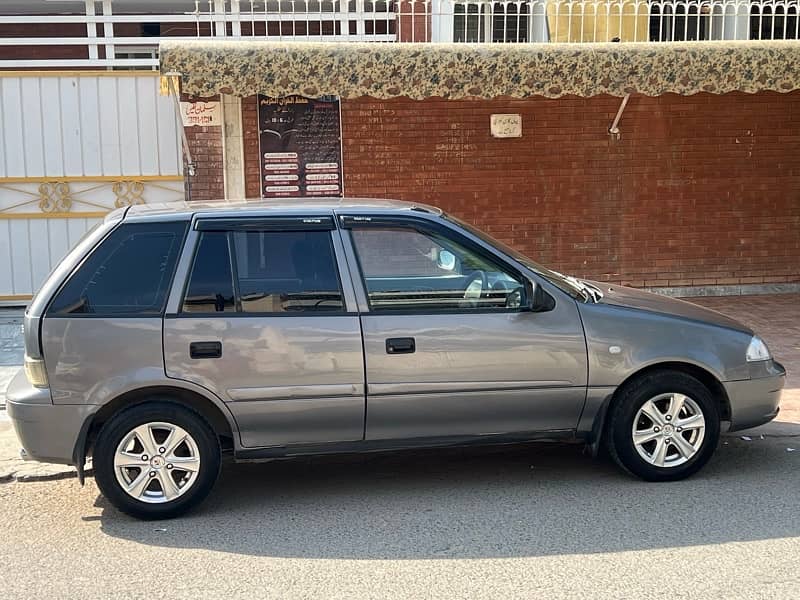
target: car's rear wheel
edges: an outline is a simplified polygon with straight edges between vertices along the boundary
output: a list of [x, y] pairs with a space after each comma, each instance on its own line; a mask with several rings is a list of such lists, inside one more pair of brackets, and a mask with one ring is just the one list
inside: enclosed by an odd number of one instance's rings
[[648, 374], [628, 384], [618, 394], [608, 414], [606, 444], [610, 455], [621, 467], [648, 481], [678, 480], [692, 475], [708, 462], [718, 444], [720, 429], [718, 403], [708, 389], [697, 379], [685, 373], [676, 371], [661, 371]]
[[186, 512], [202, 501], [211, 490], [219, 473], [221, 452], [218, 439], [211, 427], [199, 414], [184, 406], [169, 401], [155, 401], [137, 405], [122, 411], [106, 422], [100, 431], [93, 454], [93, 463], [97, 484], [104, 496], [121, 511], [138, 518], [149, 519], [162, 519], [175, 517]]

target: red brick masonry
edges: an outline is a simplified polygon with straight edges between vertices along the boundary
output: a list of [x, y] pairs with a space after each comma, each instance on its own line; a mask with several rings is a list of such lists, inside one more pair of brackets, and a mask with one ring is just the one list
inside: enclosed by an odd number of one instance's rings
[[[343, 100], [342, 115], [345, 193], [349, 196], [389, 197], [433, 203], [481, 227], [551, 267], [578, 275], [639, 286], [676, 286], [800, 282], [800, 92], [785, 94], [776, 93], [646, 97], [632, 97], [620, 123], [621, 139], [614, 139], [607, 131], [621, 100], [612, 97], [509, 100]], [[258, 191], [257, 149], [254, 102], [246, 100], [243, 108], [248, 195]], [[521, 113], [524, 137], [517, 139], [492, 139], [489, 125], [491, 113]]]

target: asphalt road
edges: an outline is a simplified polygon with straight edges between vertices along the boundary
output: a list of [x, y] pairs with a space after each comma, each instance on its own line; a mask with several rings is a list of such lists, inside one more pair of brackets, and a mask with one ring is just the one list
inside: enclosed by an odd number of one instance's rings
[[454, 451], [226, 466], [212, 497], [192, 516], [165, 522], [139, 522], [119, 514], [100, 497], [92, 479], [81, 489], [75, 480], [0, 484], [0, 597], [7, 598], [476, 598], [800, 598], [800, 437], [754, 438], [751, 442], [728, 436], [708, 468], [687, 482], [649, 485], [621, 474], [608, 462], [591, 460], [575, 447], [540, 445], [514, 449]]

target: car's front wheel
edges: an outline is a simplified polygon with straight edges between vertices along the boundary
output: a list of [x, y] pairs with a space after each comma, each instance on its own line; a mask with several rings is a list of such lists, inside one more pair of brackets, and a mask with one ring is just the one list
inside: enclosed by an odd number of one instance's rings
[[611, 457], [626, 470], [646, 480], [653, 481], [677, 480], [690, 476], [707, 463], [717, 446], [720, 432], [720, 420], [717, 402], [708, 389], [697, 379], [683, 372], [661, 371], [646, 375], [625, 386], [619, 393], [609, 412], [606, 442]]
[[162, 519], [175, 517], [189, 510], [203, 500], [211, 490], [219, 473], [221, 452], [218, 439], [211, 427], [201, 415], [182, 405], [167, 401], [155, 401], [137, 405], [122, 411], [109, 420], [101, 429], [93, 453], [93, 463], [96, 481], [103, 495], [121, 511], [138, 518], [149, 519]]

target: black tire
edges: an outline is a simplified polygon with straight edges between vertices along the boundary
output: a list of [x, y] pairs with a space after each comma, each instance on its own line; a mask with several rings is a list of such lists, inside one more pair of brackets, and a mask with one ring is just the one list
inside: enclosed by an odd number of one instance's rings
[[[626, 471], [647, 481], [671, 481], [683, 479], [695, 473], [705, 465], [713, 454], [718, 444], [720, 433], [720, 421], [718, 403], [706, 386], [694, 377], [682, 372], [664, 370], [647, 374], [625, 385], [617, 394], [607, 416], [605, 432], [605, 444], [611, 458]], [[657, 466], [645, 460], [638, 452], [634, 443], [632, 431], [637, 413], [647, 401], [660, 395], [672, 393], [682, 394], [691, 398], [701, 411], [705, 420], [704, 436], [695, 454], [683, 464], [671, 466]], [[674, 453], [678, 452], [675, 448], [667, 451]]]
[[[221, 452], [219, 440], [212, 428], [202, 416], [186, 406], [165, 399], [155, 399], [123, 410], [106, 422], [100, 430], [93, 452], [93, 467], [97, 484], [102, 494], [119, 510], [133, 517], [147, 520], [172, 518], [183, 514], [195, 507], [210, 493], [220, 472]], [[187, 490], [175, 499], [158, 503], [151, 503], [136, 499], [124, 490], [115, 473], [114, 458], [118, 446], [133, 429], [141, 425], [153, 422], [164, 422], [183, 428], [193, 439], [199, 452], [200, 465], [195, 480]]]

